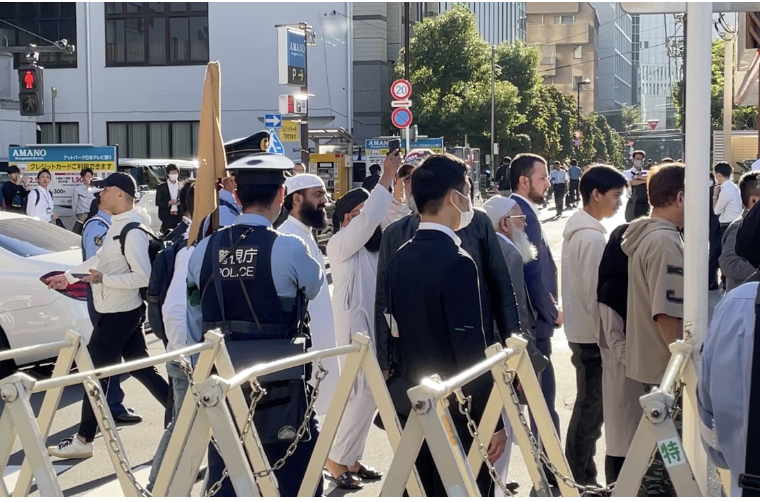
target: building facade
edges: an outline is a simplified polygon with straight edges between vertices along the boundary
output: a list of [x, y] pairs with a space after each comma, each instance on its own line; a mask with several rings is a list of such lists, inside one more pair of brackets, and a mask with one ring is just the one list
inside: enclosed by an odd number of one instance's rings
[[[599, 70], [598, 66], [599, 54], [598, 44], [599, 34], [599, 20], [595, 10], [588, 2], [526, 2], [527, 24], [526, 43], [540, 47], [542, 58], [539, 71], [543, 76], [543, 85], [554, 85], [563, 93], [579, 96], [582, 114], [589, 113], [595, 110], [599, 89]], [[582, 91], [578, 94], [578, 85], [586, 79], [590, 80], [590, 84], [580, 86]]]
[[526, 2], [438, 2], [439, 13], [443, 13], [456, 5], [464, 5], [475, 14], [477, 26], [482, 38], [492, 45], [498, 45], [504, 42], [513, 43], [518, 40], [526, 42]]
[[[348, 5], [344, 2], [298, 3], [244, 3], [208, 2], [137, 3], [67, 2], [29, 3], [0, 3], [0, 17], [54, 42], [64, 38], [76, 46], [75, 54], [40, 54], [40, 64], [45, 67], [45, 115], [36, 119], [42, 142], [52, 142], [51, 87], [57, 89], [55, 122], [60, 142], [119, 145], [120, 157], [193, 158], [197, 155], [197, 135], [206, 62], [220, 61], [222, 73], [222, 133], [228, 139], [245, 136], [264, 128], [263, 115], [278, 112], [278, 95], [298, 93], [298, 87], [279, 85], [276, 24], [310, 23], [316, 33], [316, 45], [308, 47], [308, 69], [310, 128], [350, 128], [352, 86], [351, 39]], [[2, 26], [0, 34], [8, 39], [8, 45], [49, 44], [12, 27]], [[7, 139], [29, 125], [7, 122], [2, 114], [2, 156], [7, 156]], [[11, 74], [12, 99], [3, 103], [3, 109], [17, 99], [18, 80]], [[286, 155], [297, 158], [301, 149], [295, 144], [286, 144]], [[30, 143], [27, 132], [19, 142]]]
[[673, 15], [639, 15], [635, 23], [634, 42], [638, 39], [638, 49], [636, 55], [639, 102], [642, 122], [657, 121], [656, 129], [675, 128], [675, 108], [672, 97], [675, 83], [679, 80], [678, 61], [668, 49], [682, 34], [681, 24], [677, 26]]
[[[598, 44], [599, 54], [597, 82], [599, 86], [598, 97], [596, 104], [596, 111], [606, 116], [610, 122], [618, 122], [622, 106], [633, 104], [633, 90], [635, 86], [633, 78], [632, 49], [632, 16], [624, 11], [619, 2], [593, 2], [592, 6], [596, 9], [599, 20], [599, 39]], [[623, 124], [613, 124], [618, 126]]]

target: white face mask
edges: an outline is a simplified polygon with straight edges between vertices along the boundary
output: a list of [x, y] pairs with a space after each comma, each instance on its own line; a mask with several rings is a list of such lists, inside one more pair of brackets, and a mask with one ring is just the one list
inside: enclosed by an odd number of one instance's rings
[[637, 159], [635, 160], [633, 160], [633, 166], [640, 169], [643, 165], [643, 160]]
[[450, 200], [454, 206], [460, 213], [460, 222], [459, 226], [457, 230], [460, 230], [468, 226], [471, 222], [474, 216], [474, 210], [468, 197], [465, 196], [459, 192], [455, 191], [457, 194], [468, 201], [468, 208], [466, 211], [462, 211], [456, 206], [450, 196]]
[[172, 182], [176, 182], [178, 179], [178, 177], [179, 175], [175, 173], [171, 173], [173, 174], [169, 174], [169, 178]]

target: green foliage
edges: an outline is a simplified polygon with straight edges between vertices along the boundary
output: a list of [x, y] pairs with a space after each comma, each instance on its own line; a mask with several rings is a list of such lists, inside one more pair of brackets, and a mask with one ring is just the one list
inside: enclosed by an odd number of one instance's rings
[[[424, 134], [444, 137], [449, 146], [462, 145], [466, 134], [471, 146], [480, 148], [484, 154], [490, 152], [492, 61], [492, 48], [478, 34], [474, 15], [464, 5], [458, 5], [439, 16], [415, 24], [415, 36], [410, 42], [410, 79], [414, 89], [413, 99], [415, 120]], [[603, 117], [591, 116], [582, 119], [583, 142], [579, 152], [572, 146], [572, 134], [577, 126], [576, 97], [564, 95], [555, 87], [542, 85], [542, 79], [538, 71], [541, 55], [537, 48], [518, 42], [514, 44], [503, 43], [494, 49], [495, 70], [495, 141], [499, 143], [502, 156], [529, 151], [540, 154], [549, 159], [569, 160], [574, 157], [590, 162], [600, 155], [611, 163], [622, 155], [619, 137]], [[403, 75], [403, 50], [395, 69], [396, 78]]]

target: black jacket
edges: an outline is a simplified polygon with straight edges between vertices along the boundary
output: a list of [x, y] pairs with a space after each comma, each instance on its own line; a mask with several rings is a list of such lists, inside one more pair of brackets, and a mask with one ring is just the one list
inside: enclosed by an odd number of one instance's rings
[[[177, 214], [173, 215], [171, 213], [171, 208], [168, 203], [172, 200], [167, 181], [157, 187], [156, 194], [155, 203], [158, 209], [158, 214], [159, 220], [163, 223], [170, 221], [174, 222], [181, 219], [181, 208], [177, 205]], [[179, 197], [179, 192], [181, 188], [179, 184], [177, 197]]]
[[494, 179], [497, 184], [498, 190], [502, 191], [511, 189], [510, 175], [510, 165], [501, 164], [497, 170]]
[[[498, 238], [488, 217], [482, 210], [476, 208], [473, 220], [466, 228], [456, 232], [462, 240], [462, 247], [473, 259], [478, 269], [482, 316], [482, 321], [487, 344], [491, 346], [497, 339], [503, 340], [520, 329], [519, 315], [512, 285], [506, 263], [499, 247]], [[378, 274], [376, 293], [375, 318], [377, 358], [382, 369], [390, 369], [394, 351], [391, 347], [390, 330], [384, 315], [387, 305], [385, 290], [385, 282], [389, 263], [399, 248], [416, 234], [420, 219], [419, 214], [412, 214], [388, 226], [383, 232], [377, 270]], [[539, 372], [546, 364], [531, 342], [531, 359]], [[494, 318], [499, 332], [494, 333]]]
[[361, 187], [371, 192], [379, 182], [380, 176], [379, 174], [375, 174], [369, 176], [365, 178]]

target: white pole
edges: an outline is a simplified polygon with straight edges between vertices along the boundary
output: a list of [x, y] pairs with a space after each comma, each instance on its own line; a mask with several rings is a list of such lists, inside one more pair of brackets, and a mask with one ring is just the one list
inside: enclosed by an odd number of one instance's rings
[[405, 129], [405, 147], [406, 145], [405, 151], [405, 155], [408, 155], [411, 150], [410, 132], [410, 128], [407, 126]]
[[[684, 335], [694, 347], [701, 347], [707, 330], [708, 312], [708, 232], [709, 204], [708, 167], [705, 160], [710, 158], [711, 66], [711, 37], [704, 35], [712, 32], [712, 2], [687, 2], [687, 20], [686, 91], [686, 112], [688, 119], [685, 130], [686, 146], [685, 159], [686, 163], [685, 220], [684, 238], [685, 243], [684, 292]], [[702, 493], [707, 493], [707, 455], [701, 445], [697, 426], [699, 418], [693, 414], [694, 407], [684, 405], [684, 428], [683, 432], [684, 446]], [[695, 364], [699, 372], [699, 350], [695, 350]]]
[[[732, 161], [732, 115], [733, 93], [733, 71], [734, 45], [735, 35], [728, 33], [728, 29], [725, 35], [727, 39], [724, 43], [724, 72], [723, 135], [723, 161], [728, 162], [730, 165]], [[727, 28], [734, 29], [730, 24]]]

